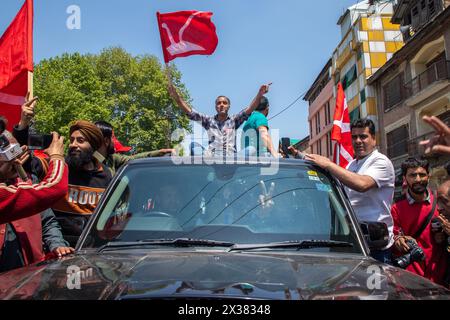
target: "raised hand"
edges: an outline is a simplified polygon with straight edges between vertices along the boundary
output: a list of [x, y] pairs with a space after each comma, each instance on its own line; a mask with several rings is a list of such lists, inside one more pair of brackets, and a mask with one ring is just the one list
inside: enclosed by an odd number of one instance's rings
[[271, 85], [273, 84], [271, 83], [263, 85], [262, 85], [259, 90], [259, 95], [264, 95], [268, 93]]
[[26, 99], [24, 104], [22, 105], [21, 110], [21, 117], [18, 128], [20, 130], [24, 129], [29, 126], [31, 122], [35, 115], [34, 109], [36, 104], [36, 102], [38, 99], [38, 97], [34, 97], [34, 98], [30, 100], [30, 92], [28, 92], [26, 96]]
[[425, 154], [437, 153], [446, 154], [450, 154], [450, 128], [443, 122], [435, 116], [429, 117], [424, 115], [423, 120], [434, 128], [436, 134], [430, 139], [422, 142], [419, 144], [425, 146]]
[[48, 149], [45, 150], [45, 153], [49, 155], [51, 157], [53, 156], [64, 157], [64, 137], [60, 137], [58, 133], [54, 132], [53, 133], [53, 140], [51, 144]]
[[251, 103], [250, 106], [245, 109], [245, 112], [249, 115], [257, 108], [260, 102], [261, 97], [270, 91], [269, 90], [269, 89], [272, 84], [273, 83], [269, 83], [269, 84], [262, 85], [259, 90], [258, 93]]

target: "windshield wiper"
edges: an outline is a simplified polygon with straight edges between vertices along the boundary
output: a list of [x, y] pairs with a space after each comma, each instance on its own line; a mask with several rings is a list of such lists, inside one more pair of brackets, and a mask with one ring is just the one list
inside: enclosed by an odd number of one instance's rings
[[146, 239], [137, 241], [129, 242], [110, 242], [98, 248], [97, 252], [101, 252], [109, 248], [113, 249], [122, 248], [132, 247], [149, 246], [163, 246], [186, 247], [198, 246], [211, 247], [231, 247], [235, 245], [235, 244], [231, 242], [227, 242], [212, 240], [200, 239], [179, 238], [175, 239]]
[[339, 241], [327, 240], [296, 240], [294, 241], [274, 242], [270, 243], [256, 244], [237, 244], [231, 247], [228, 251], [239, 251], [263, 249], [274, 249], [293, 248], [297, 248], [297, 250], [303, 249], [316, 248], [322, 248], [349, 247], [353, 247], [353, 243]]

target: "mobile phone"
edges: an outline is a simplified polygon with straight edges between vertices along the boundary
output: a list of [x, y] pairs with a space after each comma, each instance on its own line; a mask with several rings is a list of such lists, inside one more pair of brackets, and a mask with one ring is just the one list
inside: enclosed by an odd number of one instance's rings
[[48, 148], [52, 142], [53, 138], [53, 135], [49, 134], [30, 134], [28, 140], [28, 148], [31, 150], [44, 150]]
[[286, 157], [289, 157], [290, 153], [288, 149], [291, 144], [291, 142], [290, 138], [286, 138], [286, 137], [281, 139], [282, 146], [282, 150]]

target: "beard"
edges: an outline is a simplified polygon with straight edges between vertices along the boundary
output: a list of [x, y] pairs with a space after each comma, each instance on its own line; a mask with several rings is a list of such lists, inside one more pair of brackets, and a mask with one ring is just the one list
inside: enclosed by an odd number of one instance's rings
[[415, 183], [411, 185], [408, 186], [411, 191], [415, 194], [422, 194], [426, 192], [428, 185], [429, 184], [425, 182], [423, 183]]
[[84, 151], [82, 150], [79, 152], [74, 149], [73, 149], [69, 151], [69, 155], [66, 158], [66, 162], [70, 168], [75, 169], [82, 169], [84, 165], [85, 165], [92, 161], [93, 159], [93, 150], [91, 149], [87, 150], [89, 151]]

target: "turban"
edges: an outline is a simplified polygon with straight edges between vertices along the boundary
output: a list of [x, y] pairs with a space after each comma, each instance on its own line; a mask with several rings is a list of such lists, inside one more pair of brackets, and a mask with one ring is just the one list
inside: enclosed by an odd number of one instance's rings
[[90, 144], [92, 147], [95, 152], [102, 144], [103, 142], [103, 136], [101, 131], [94, 123], [87, 121], [83, 120], [79, 120], [74, 123], [70, 128], [70, 135], [75, 131], [80, 131], [80, 132]]

